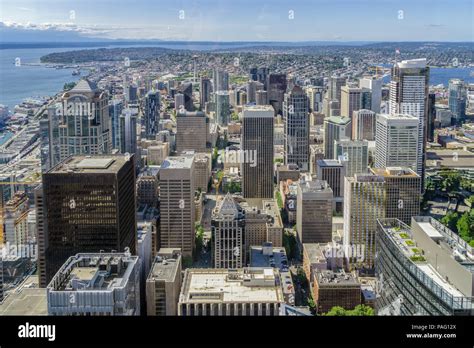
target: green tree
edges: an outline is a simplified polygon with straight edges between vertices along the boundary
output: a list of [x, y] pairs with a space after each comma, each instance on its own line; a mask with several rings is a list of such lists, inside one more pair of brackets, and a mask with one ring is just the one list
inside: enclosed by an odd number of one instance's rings
[[443, 224], [452, 230], [456, 232], [457, 230], [456, 225], [459, 217], [457, 213], [455, 212], [450, 211], [441, 219], [441, 223]]
[[459, 219], [456, 224], [457, 229], [459, 234], [465, 241], [469, 243], [473, 240], [474, 240], [474, 208], [471, 208], [469, 212], [465, 212]]
[[331, 309], [331, 310], [324, 314], [322, 315], [329, 316], [374, 316], [374, 312], [373, 308], [370, 307], [365, 305], [357, 305], [354, 309], [350, 310], [347, 310], [340, 306], [336, 306], [332, 308]]

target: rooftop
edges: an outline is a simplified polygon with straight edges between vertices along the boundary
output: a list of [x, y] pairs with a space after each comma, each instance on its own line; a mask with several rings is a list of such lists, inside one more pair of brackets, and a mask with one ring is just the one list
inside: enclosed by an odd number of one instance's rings
[[[169, 251], [166, 249], [160, 249], [160, 251], [157, 256], [156, 256], [152, 266], [151, 271], [148, 276], [148, 279], [153, 280], [160, 280], [172, 282], [180, 271], [180, 267], [181, 257], [180, 253], [175, 253], [174, 249]], [[166, 256], [163, 255], [170, 253], [172, 255]]]
[[124, 155], [96, 155], [92, 156], [86, 155], [76, 155], [78, 156], [73, 156], [60, 163], [51, 169], [47, 174], [66, 173], [117, 173], [131, 157]]
[[340, 125], [347, 125], [351, 120], [352, 119], [348, 117], [332, 116], [325, 119], [325, 122], [328, 122]]
[[26, 315], [30, 316], [43, 315], [48, 315], [46, 289], [38, 287], [38, 276], [29, 276], [18, 288], [7, 293], [7, 295], [0, 304], [0, 316], [17, 315], [22, 316]]
[[195, 156], [169, 156], [162, 164], [161, 169], [191, 169], [193, 163], [194, 157]]
[[271, 268], [245, 268], [232, 270], [224, 269], [187, 269], [185, 275], [180, 297], [180, 303], [185, 302], [222, 302], [226, 303], [237, 302], [272, 302], [283, 303], [283, 293], [280, 284], [280, 276], [278, 271]]
[[131, 256], [125, 253], [93, 253], [89, 254], [77, 254], [69, 258], [53, 278], [47, 288], [53, 291], [92, 291], [109, 290], [116, 288], [123, 287], [127, 282], [133, 268], [138, 261], [138, 256]]
[[418, 174], [414, 172], [411, 168], [405, 167], [388, 167], [386, 168], [371, 168], [371, 171], [376, 175], [382, 176], [385, 177], [418, 177]]
[[342, 286], [340, 285], [349, 286], [360, 286], [360, 284], [355, 277], [351, 273], [347, 273], [343, 270], [338, 271], [326, 270], [317, 271], [316, 276], [319, 286]]

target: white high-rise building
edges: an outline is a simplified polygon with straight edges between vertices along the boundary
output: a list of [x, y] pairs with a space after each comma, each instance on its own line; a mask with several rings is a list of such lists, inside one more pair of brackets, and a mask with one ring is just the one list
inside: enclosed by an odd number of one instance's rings
[[375, 165], [376, 168], [396, 167], [409, 167], [418, 173], [418, 160], [419, 152], [418, 148], [421, 144], [419, 141], [419, 121], [417, 117], [409, 115], [397, 114], [392, 115], [382, 114], [377, 115]]
[[359, 87], [369, 89], [371, 92], [371, 110], [376, 113], [380, 113], [380, 109], [382, 100], [382, 79], [375, 76], [367, 76], [359, 79]]
[[364, 140], [359, 141], [346, 139], [336, 140], [334, 151], [335, 151], [334, 158], [341, 158], [341, 160], [346, 162], [346, 176], [352, 176], [356, 174], [368, 173], [368, 141]]
[[427, 137], [428, 100], [429, 76], [429, 68], [427, 65], [426, 58], [407, 60], [396, 63], [392, 70], [392, 79], [390, 83], [390, 98], [389, 102], [390, 110], [390, 114], [406, 114], [415, 116], [419, 120], [418, 138], [419, 146], [417, 146], [417, 162], [416, 171], [422, 178], [424, 174], [425, 146]]

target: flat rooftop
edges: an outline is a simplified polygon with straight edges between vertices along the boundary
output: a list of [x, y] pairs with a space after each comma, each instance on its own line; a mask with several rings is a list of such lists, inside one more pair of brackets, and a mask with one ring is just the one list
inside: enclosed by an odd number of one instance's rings
[[95, 155], [91, 156], [81, 155], [73, 156], [60, 163], [51, 169], [47, 174], [64, 173], [117, 173], [123, 166], [126, 162], [130, 160], [130, 156], [120, 155]]
[[450, 150], [442, 149], [432, 149], [427, 150], [427, 167], [433, 166], [429, 161], [439, 161], [441, 167], [456, 168], [467, 168], [474, 169], [474, 153], [467, 151], [459, 149]]
[[190, 169], [192, 166], [194, 158], [194, 156], [168, 156], [161, 166], [161, 169]]
[[418, 174], [411, 169], [412, 168], [404, 167], [389, 167], [385, 168], [371, 168], [371, 170], [374, 174], [385, 177], [418, 177]]
[[322, 167], [343, 167], [343, 165], [339, 160], [333, 159], [321, 159], [317, 160], [317, 166]]
[[168, 282], [172, 282], [175, 280], [177, 273], [179, 269], [181, 255], [177, 255], [176, 257], [168, 257], [170, 258], [160, 256], [156, 256], [152, 266], [151, 271], [148, 276], [148, 279], [153, 280], [160, 280]]
[[314, 243], [303, 243], [303, 248], [304, 252], [308, 255], [308, 257], [311, 263], [326, 263], [325, 250], [325, 248], [324, 248], [326, 244]]
[[38, 276], [29, 276], [18, 288], [7, 292], [6, 296], [0, 304], [0, 316], [18, 315], [19, 316], [37, 316], [48, 315], [46, 288], [38, 288]]
[[318, 281], [319, 286], [333, 286], [331, 285], [339, 286], [343, 285], [344, 286], [360, 286], [360, 284], [355, 278], [352, 274], [344, 272], [343, 270], [335, 272], [331, 270], [325, 270], [316, 272], [316, 277]]
[[279, 281], [279, 271], [269, 268], [247, 268], [245, 269], [232, 270], [222, 269], [188, 269], [184, 278], [180, 302], [185, 302], [189, 303], [198, 302], [222, 302], [226, 303], [237, 302], [284, 302], [283, 293]]

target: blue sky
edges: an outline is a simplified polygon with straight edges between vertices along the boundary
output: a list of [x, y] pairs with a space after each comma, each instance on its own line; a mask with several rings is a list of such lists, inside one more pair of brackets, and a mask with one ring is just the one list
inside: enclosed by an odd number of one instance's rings
[[470, 0], [180, 0], [18, 0], [0, 0], [0, 38], [4, 41], [80, 41], [86, 39], [141, 39], [235, 41], [426, 41], [474, 41], [474, 1]]

